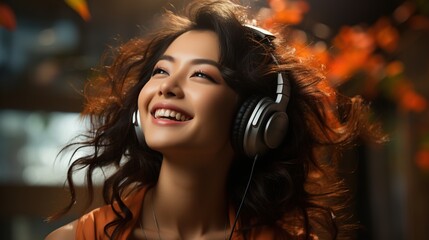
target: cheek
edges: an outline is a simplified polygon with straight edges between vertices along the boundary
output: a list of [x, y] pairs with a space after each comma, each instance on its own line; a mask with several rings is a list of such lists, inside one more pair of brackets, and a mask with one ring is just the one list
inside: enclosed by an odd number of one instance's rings
[[[231, 129], [231, 125], [234, 121], [237, 103], [238, 98], [235, 93], [230, 93], [226, 94], [221, 94], [214, 97], [204, 105], [202, 107], [206, 113], [207, 118], [206, 121], [208, 125], [213, 127], [214, 131], [218, 131], [220, 133], [229, 133]], [[220, 130], [225, 129], [225, 132]]]
[[138, 99], [138, 107], [140, 111], [141, 112], [146, 110], [148, 105], [151, 98], [156, 92], [156, 90], [154, 86], [152, 86], [148, 81], [148, 83], [144, 85], [139, 94]]
[[145, 101], [144, 92], [142, 91], [140, 91], [138, 98], [138, 108], [141, 113], [143, 110], [143, 105]]

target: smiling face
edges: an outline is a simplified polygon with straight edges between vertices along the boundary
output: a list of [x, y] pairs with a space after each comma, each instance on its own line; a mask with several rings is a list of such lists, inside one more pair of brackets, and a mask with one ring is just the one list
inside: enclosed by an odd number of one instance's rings
[[226, 84], [218, 67], [220, 49], [217, 35], [213, 31], [199, 30], [193, 30], [185, 33], [180, 36], [170, 45], [154, 67], [152, 76], [140, 92], [138, 103], [145, 139], [149, 147], [160, 152], [164, 155], [191, 154], [201, 154], [211, 156], [221, 156], [226, 155], [232, 158], [233, 152], [230, 142], [230, 131], [238, 99], [238, 95]]

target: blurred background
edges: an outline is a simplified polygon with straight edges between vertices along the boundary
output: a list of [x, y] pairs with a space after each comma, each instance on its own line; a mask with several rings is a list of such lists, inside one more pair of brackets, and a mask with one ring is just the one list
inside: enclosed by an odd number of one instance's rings
[[[364, 143], [350, 153], [345, 154], [344, 167], [345, 176], [355, 198], [350, 210], [363, 227], [356, 234], [355, 239], [400, 240], [408, 239], [417, 240], [429, 239], [429, 79], [429, 0], [258, 0], [242, 0], [255, 15], [256, 19], [265, 27], [289, 26], [285, 33], [301, 57], [314, 59], [324, 68], [331, 84], [347, 95], [360, 95], [372, 104], [375, 118], [380, 120], [391, 141], [382, 146]], [[85, 206], [78, 202], [75, 210], [59, 221], [47, 224], [44, 219], [65, 205], [69, 196], [64, 184], [70, 153], [57, 155], [61, 148], [86, 129], [87, 123], [78, 116], [83, 106], [82, 86], [91, 74], [91, 68], [99, 65], [102, 54], [110, 46], [116, 46], [130, 38], [143, 34], [154, 23], [154, 18], [165, 9], [179, 9], [189, 1], [99, 0], [0, 0], [0, 239], [20, 240], [41, 239], [52, 230], [78, 216]], [[78, 175], [74, 178], [80, 185], [78, 192], [82, 192], [83, 176]]]

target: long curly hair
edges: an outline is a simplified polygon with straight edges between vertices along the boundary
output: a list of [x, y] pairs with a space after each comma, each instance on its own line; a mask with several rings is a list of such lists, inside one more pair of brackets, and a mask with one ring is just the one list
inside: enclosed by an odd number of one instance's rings
[[[220, 44], [220, 71], [227, 84], [238, 93], [241, 103], [253, 95], [275, 97], [277, 71], [284, 72], [290, 84], [291, 94], [286, 111], [289, 117], [289, 131], [280, 147], [267, 153], [257, 162], [249, 191], [240, 216], [240, 231], [246, 236], [250, 236], [251, 230], [260, 227], [270, 227], [279, 239], [312, 239], [313, 234], [322, 239], [335, 239], [345, 237], [349, 228], [342, 212], [347, 192], [338, 174], [337, 163], [343, 150], [361, 136], [381, 141], [382, 137], [376, 125], [368, 121], [369, 110], [360, 97], [349, 98], [339, 94], [329, 87], [321, 71], [296, 56], [281, 35], [276, 37], [274, 54], [280, 64], [273, 63], [271, 56], [273, 50], [255, 40], [244, 24], [249, 22], [245, 8], [230, 1], [218, 0], [193, 1], [183, 12], [178, 14], [168, 11], [163, 14], [152, 33], [131, 40], [118, 47], [107, 60], [108, 66], [103, 67], [89, 80], [84, 92], [87, 101], [82, 115], [90, 118], [91, 126], [84, 139], [69, 146], [78, 146], [75, 151], [90, 148], [91, 153], [73, 160], [67, 174], [67, 179], [72, 199], [62, 214], [70, 210], [76, 200], [75, 185], [73, 179], [73, 172], [86, 168], [86, 181], [91, 203], [93, 198], [93, 173], [98, 168], [115, 167], [114, 173], [107, 178], [103, 185], [103, 198], [106, 203], [111, 205], [117, 216], [115, 220], [107, 224], [104, 230], [111, 240], [116, 238], [132, 219], [132, 214], [122, 200], [130, 189], [156, 184], [163, 156], [138, 142], [132, 121], [133, 114], [137, 108], [138, 93], [150, 78], [155, 64], [166, 49], [179, 35], [190, 30], [201, 29], [214, 31], [218, 35]], [[228, 177], [228, 194], [233, 205], [237, 208], [241, 200], [252, 162], [238, 151]]]

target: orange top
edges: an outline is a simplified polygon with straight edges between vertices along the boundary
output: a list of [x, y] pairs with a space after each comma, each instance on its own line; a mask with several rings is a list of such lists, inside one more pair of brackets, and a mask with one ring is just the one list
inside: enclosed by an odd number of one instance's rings
[[[105, 225], [113, 220], [117, 217], [110, 205], [105, 205], [90, 212], [84, 215], [80, 218], [78, 220], [76, 228], [76, 235], [75, 239], [80, 240], [90, 240], [107, 239], [104, 230]], [[132, 220], [128, 223], [125, 231], [121, 233], [117, 240], [126, 240], [128, 238], [138, 222], [140, 216], [142, 204], [146, 192], [148, 188], [146, 187], [138, 190], [124, 200], [125, 205], [129, 208], [133, 215]], [[258, 231], [253, 230], [251, 239], [260, 239], [267, 240], [274, 239], [273, 232], [268, 230], [267, 228], [263, 228]], [[235, 231], [232, 238], [234, 240], [244, 240], [244, 237], [236, 231]], [[235, 213], [232, 209], [229, 213], [230, 224], [232, 225], [235, 219]], [[236, 229], [239, 229], [239, 225], [237, 222]], [[108, 233], [111, 234], [112, 230]]]

